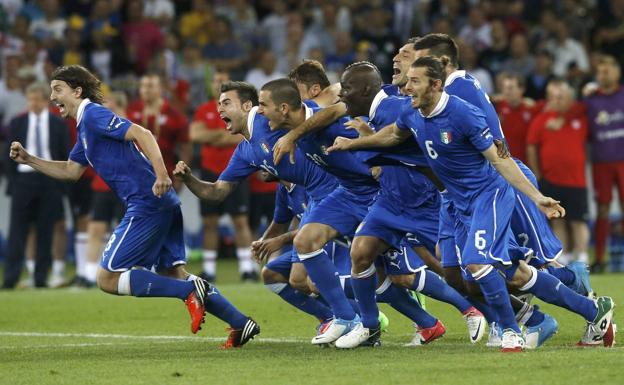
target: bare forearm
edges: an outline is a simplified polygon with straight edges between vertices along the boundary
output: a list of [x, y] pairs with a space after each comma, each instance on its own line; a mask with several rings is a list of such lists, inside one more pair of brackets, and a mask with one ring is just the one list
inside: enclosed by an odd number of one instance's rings
[[537, 148], [535, 145], [529, 145], [527, 148], [527, 158], [529, 165], [529, 166], [535, 175], [538, 180], [541, 179], [541, 172], [539, 164], [539, 158]]
[[61, 180], [70, 181], [75, 181], [79, 179], [84, 171], [85, 168], [77, 163], [69, 160], [65, 161], [56, 161], [46, 160], [32, 156], [26, 164], [30, 166], [34, 169], [50, 177]]
[[300, 125], [288, 133], [289, 137], [293, 140], [296, 140], [308, 133], [316, 131], [331, 124], [333, 122], [346, 114], [346, 106], [341, 102], [320, 110]]
[[211, 182], [205, 182], [200, 180], [190, 173], [184, 179], [185, 184], [190, 191], [200, 199], [216, 203], [222, 202], [229, 194], [232, 188], [230, 183], [225, 183], [218, 181], [213, 183]]
[[283, 234], [288, 231], [288, 224], [286, 223], [279, 223], [272, 221], [267, 228], [262, 237], [262, 239], [269, 239]]
[[403, 142], [404, 139], [396, 135], [395, 135], [394, 131], [391, 126], [387, 126], [372, 135], [366, 136], [362, 136], [358, 138], [353, 140], [351, 143], [350, 149], [362, 149], [376, 147], [390, 147], [395, 146]]
[[499, 158], [499, 160], [492, 163], [496, 169], [512, 186], [526, 195], [534, 201], [538, 200], [542, 195], [536, 187], [527, 179], [513, 159], [509, 157], [504, 159]]

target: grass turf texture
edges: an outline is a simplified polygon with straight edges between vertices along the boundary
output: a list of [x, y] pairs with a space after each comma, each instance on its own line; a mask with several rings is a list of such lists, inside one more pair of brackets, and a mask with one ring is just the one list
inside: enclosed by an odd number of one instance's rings
[[[181, 301], [169, 299], [141, 299], [108, 295], [95, 290], [72, 289], [0, 291], [0, 384], [191, 384], [396, 384], [400, 383], [467, 384], [503, 383], [517, 384], [621, 384], [624, 379], [624, 348], [578, 348], [574, 346], [584, 330], [584, 320], [571, 313], [539, 302], [543, 309], [558, 318], [560, 333], [539, 350], [515, 354], [503, 354], [485, 347], [485, 340], [475, 346], [469, 343], [464, 321], [455, 309], [430, 299], [426, 301], [429, 311], [443, 321], [447, 328], [445, 337], [429, 345], [416, 348], [402, 347], [412, 338], [413, 328], [409, 321], [385, 305], [381, 308], [390, 318], [389, 331], [382, 336], [382, 348], [341, 351], [331, 348], [322, 349], [309, 344], [317, 323], [314, 319], [295, 310], [259, 284], [238, 284], [234, 262], [220, 263], [218, 288], [242, 310], [253, 316], [261, 325], [262, 333], [242, 349], [222, 351], [218, 348], [226, 338], [225, 324], [209, 316], [198, 336], [191, 335], [189, 316]], [[624, 305], [624, 275], [591, 276], [596, 292], [611, 295], [619, 306]], [[624, 327], [623, 310], [616, 307], [616, 321]]]

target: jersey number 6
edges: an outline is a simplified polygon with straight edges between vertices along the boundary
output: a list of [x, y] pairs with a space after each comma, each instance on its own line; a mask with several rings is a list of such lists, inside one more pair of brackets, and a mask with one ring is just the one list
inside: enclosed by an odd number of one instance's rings
[[434, 150], [433, 145], [433, 141], [429, 140], [427, 140], [426, 139], [425, 144], [427, 151], [428, 154], [431, 159], [435, 159], [438, 157], [438, 153]]

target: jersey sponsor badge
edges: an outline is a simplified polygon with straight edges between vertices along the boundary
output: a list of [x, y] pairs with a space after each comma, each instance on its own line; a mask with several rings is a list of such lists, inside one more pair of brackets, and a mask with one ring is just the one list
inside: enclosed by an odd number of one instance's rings
[[327, 146], [323, 145], [319, 147], [321, 148], [320, 149], [323, 154], [327, 156], [328, 154], [329, 156], [329, 152], [327, 150]]
[[266, 142], [262, 142], [261, 145], [260, 145], [264, 153], [268, 154], [270, 153], [270, 149], [267, 143]]
[[452, 139], [452, 133], [449, 131], [441, 131], [440, 136], [442, 143], [447, 144], [451, 143]]

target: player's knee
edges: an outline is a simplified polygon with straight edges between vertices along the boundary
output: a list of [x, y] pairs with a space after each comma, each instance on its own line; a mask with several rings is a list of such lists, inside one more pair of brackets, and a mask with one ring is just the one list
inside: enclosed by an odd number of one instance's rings
[[288, 281], [282, 275], [270, 269], [265, 266], [265, 267], [262, 268], [261, 273], [261, 277], [264, 284], [281, 283], [285, 283]]
[[412, 288], [414, 281], [415, 274], [404, 274], [400, 275], [390, 275], [389, 277], [392, 282], [393, 283], [398, 286], [408, 289]]
[[317, 234], [313, 232], [306, 231], [302, 232], [298, 232], [293, 241], [293, 243], [298, 253], [309, 253], [318, 250], [324, 246], [324, 243], [321, 243], [321, 237]]
[[119, 274], [110, 272], [103, 269], [99, 267], [96, 277], [96, 283], [98, 287], [101, 290], [107, 293], [114, 294], [118, 294], [118, 280]]
[[293, 288], [304, 293], [309, 293], [310, 291], [308, 286], [307, 279], [304, 277], [291, 276], [288, 281], [289, 285]]
[[353, 270], [359, 272], [365, 270], [370, 267], [376, 257], [375, 252], [373, 248], [369, 247], [363, 242], [358, 242], [359, 238], [356, 238], [353, 243], [351, 247], [350, 253], [352, 262]]
[[462, 289], [463, 290], [459, 292], [465, 293], [471, 297], [474, 298], [482, 297], [484, 295], [483, 294], [479, 285], [475, 282], [471, 282], [463, 281]]
[[461, 274], [461, 269], [458, 267], [448, 267], [443, 269], [443, 273], [445, 281], [453, 288], [461, 293], [466, 293], [467, 291], [464, 284], [464, 280]]
[[524, 286], [528, 283], [532, 276], [532, 271], [526, 263], [525, 261], [520, 261], [519, 265], [511, 279], [507, 281], [507, 286], [511, 289], [517, 290]]

